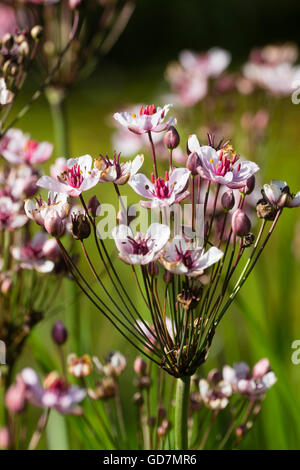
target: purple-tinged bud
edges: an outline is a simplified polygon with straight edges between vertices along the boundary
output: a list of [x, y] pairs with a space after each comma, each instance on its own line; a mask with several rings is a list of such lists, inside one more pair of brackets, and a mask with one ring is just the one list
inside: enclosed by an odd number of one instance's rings
[[4, 449], [8, 449], [10, 447], [11, 441], [10, 435], [8, 427], [4, 427], [0, 428], [0, 448], [6, 450]]
[[133, 367], [136, 374], [140, 375], [144, 375], [145, 371], [146, 371], [147, 365], [143, 358], [139, 356], [135, 359], [134, 364], [134, 366]]
[[250, 195], [253, 191], [255, 187], [255, 181], [256, 183], [255, 176], [256, 175], [252, 175], [251, 177], [246, 180], [246, 182], [245, 186], [240, 189], [240, 192], [246, 195]]
[[168, 130], [164, 136], [163, 140], [165, 145], [169, 150], [173, 150], [174, 149], [179, 145], [180, 141], [180, 137], [178, 133], [178, 132], [174, 126], [170, 126]]
[[9, 277], [8, 277], [4, 279], [1, 284], [1, 292], [4, 294], [8, 293], [11, 289], [12, 285], [12, 279]]
[[267, 358], [263, 358], [254, 365], [253, 368], [252, 372], [253, 378], [254, 380], [259, 379], [261, 379], [266, 373], [270, 371], [270, 363], [268, 359]]
[[164, 280], [167, 284], [171, 282], [173, 279], [173, 273], [172, 273], [169, 271], [165, 271], [164, 276], [163, 275]]
[[62, 236], [64, 234], [65, 228], [65, 224], [64, 222], [58, 214], [56, 210], [52, 209], [47, 213], [45, 218], [44, 221], [44, 226], [47, 232], [51, 235], [58, 238]]
[[156, 422], [156, 417], [154, 416], [150, 416], [147, 421], [148, 426], [152, 428], [155, 426]]
[[233, 191], [230, 188], [229, 190], [228, 190], [222, 195], [221, 200], [222, 207], [223, 207], [225, 211], [229, 211], [233, 208], [235, 203], [235, 199]]
[[62, 345], [66, 342], [68, 335], [68, 333], [65, 325], [62, 321], [58, 320], [53, 326], [52, 331], [52, 338], [55, 343], [60, 346], [61, 345]]
[[188, 155], [188, 156], [186, 164], [187, 169], [191, 171], [192, 175], [194, 175], [194, 176], [198, 174], [197, 169], [199, 166], [201, 162], [201, 161], [198, 154], [195, 152], [193, 152]]
[[251, 227], [251, 223], [249, 218], [248, 217], [241, 209], [238, 209], [233, 213], [231, 225], [232, 223], [232, 229], [234, 234], [239, 236], [242, 237], [246, 235], [250, 232]]
[[148, 268], [148, 272], [150, 276], [157, 276], [159, 273], [159, 269], [156, 263], [155, 262], [151, 262], [150, 264], [149, 262]]
[[5, 404], [7, 408], [12, 414], [24, 412], [26, 401], [26, 386], [20, 374], [16, 379], [16, 383], [10, 386], [7, 391], [5, 395]]
[[152, 383], [151, 377], [150, 377], [147, 375], [143, 375], [138, 378], [138, 380], [137, 384], [140, 389], [149, 389], [151, 387]]
[[166, 430], [163, 426], [159, 426], [157, 429], [157, 433], [158, 437], [162, 437], [161, 438], [165, 436], [166, 434]]
[[244, 435], [245, 431], [245, 426], [241, 425], [242, 426], [238, 426], [236, 430], [236, 436], [238, 437], [242, 437]]
[[69, 0], [69, 5], [71, 9], [77, 9], [81, 6], [82, 2], [82, 0]]
[[91, 230], [90, 223], [88, 219], [85, 214], [79, 213], [81, 214], [73, 214], [72, 217], [72, 224], [71, 231], [74, 238], [78, 240], [82, 240], [88, 238], [90, 234]]
[[166, 414], [166, 410], [163, 406], [159, 406], [158, 411], [158, 415], [159, 419], [161, 419], [165, 418]]
[[93, 196], [88, 202], [88, 211], [91, 216], [95, 218], [98, 214], [98, 210], [100, 206], [100, 202], [98, 200], [96, 196]]

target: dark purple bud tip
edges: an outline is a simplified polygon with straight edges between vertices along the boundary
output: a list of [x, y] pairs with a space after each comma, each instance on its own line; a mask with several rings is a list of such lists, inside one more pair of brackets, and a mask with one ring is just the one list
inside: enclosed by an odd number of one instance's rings
[[246, 180], [246, 183], [244, 187], [240, 189], [240, 193], [241, 192], [246, 195], [248, 195], [252, 193], [255, 187], [255, 175], [252, 175], [251, 177]]
[[58, 320], [53, 326], [52, 331], [52, 338], [54, 342], [58, 345], [62, 345], [66, 342], [68, 335], [68, 333], [65, 325], [62, 321]]
[[170, 150], [174, 149], [179, 145], [180, 141], [180, 137], [175, 127], [171, 126], [170, 126], [168, 130], [164, 136], [163, 140], [166, 147]]
[[242, 237], [247, 235], [250, 231], [251, 227], [251, 223], [249, 218], [248, 217], [241, 209], [237, 209], [234, 213], [232, 217], [232, 229], [234, 234]]
[[234, 207], [235, 201], [234, 195], [232, 190], [230, 188], [229, 190], [225, 192], [222, 196], [221, 201], [222, 206], [226, 212], [230, 210]]
[[196, 152], [193, 152], [189, 154], [186, 165], [187, 169], [189, 169], [194, 176], [198, 174], [197, 169], [200, 165], [201, 162], [199, 156]]
[[94, 218], [97, 216], [98, 208], [100, 207], [100, 203], [97, 198], [98, 197], [94, 196], [88, 201], [88, 211]]

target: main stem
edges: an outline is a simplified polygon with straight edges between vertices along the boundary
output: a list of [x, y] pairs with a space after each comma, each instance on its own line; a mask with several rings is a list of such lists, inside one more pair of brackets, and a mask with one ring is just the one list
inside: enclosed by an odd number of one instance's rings
[[189, 403], [190, 383], [190, 376], [177, 379], [176, 392], [175, 419], [175, 450], [188, 450], [188, 407]]

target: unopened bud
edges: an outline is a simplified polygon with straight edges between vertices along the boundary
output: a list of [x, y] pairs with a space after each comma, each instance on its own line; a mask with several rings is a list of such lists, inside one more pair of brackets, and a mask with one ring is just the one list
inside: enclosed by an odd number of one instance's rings
[[20, 44], [19, 48], [19, 52], [22, 56], [27, 57], [29, 56], [30, 52], [30, 47], [28, 42], [27, 41], [24, 41]]
[[62, 321], [58, 320], [53, 326], [52, 331], [52, 338], [55, 343], [60, 346], [61, 345], [62, 345], [66, 342], [68, 335], [68, 333], [65, 325]]
[[146, 375], [139, 377], [138, 382], [138, 387], [142, 389], [146, 388], [146, 389], [151, 387], [152, 382], [150, 377]]
[[255, 176], [256, 175], [252, 175], [251, 177], [246, 180], [246, 183], [244, 187], [240, 189], [240, 192], [246, 195], [250, 195], [253, 191], [255, 187], [255, 181], [256, 183]]
[[77, 9], [81, 6], [82, 0], [69, 0], [69, 5], [71, 9]]
[[9, 431], [8, 427], [4, 427], [0, 428], [0, 448], [6, 450], [4, 449], [8, 449], [10, 446], [11, 440]]
[[143, 405], [144, 401], [142, 394], [140, 392], [136, 392], [133, 397], [133, 400], [134, 404], [138, 405], [139, 406]]
[[93, 196], [88, 202], [88, 211], [90, 215], [95, 218], [97, 215], [98, 210], [100, 206], [100, 204], [96, 196]]
[[229, 189], [222, 195], [221, 200], [222, 207], [223, 207], [225, 211], [229, 211], [233, 208], [235, 203], [235, 199], [233, 191], [230, 189]]
[[262, 378], [270, 369], [270, 363], [268, 359], [267, 358], [263, 358], [254, 365], [252, 373], [253, 377], [254, 380]]
[[167, 284], [171, 282], [173, 279], [173, 273], [169, 272], [170, 271], [165, 271], [164, 276], [163, 275], [164, 280]]
[[155, 262], [151, 262], [150, 264], [149, 262], [148, 268], [148, 272], [150, 276], [157, 276], [159, 273], [159, 269], [156, 263]]
[[8, 293], [11, 289], [12, 285], [12, 279], [8, 277], [4, 279], [1, 284], [1, 292], [4, 294]]
[[8, 410], [12, 413], [20, 413], [24, 411], [26, 401], [25, 397], [26, 391], [26, 387], [24, 382], [21, 376], [17, 376], [16, 383], [11, 385], [8, 389], [5, 395], [5, 404]]
[[144, 375], [145, 371], [146, 371], [147, 365], [143, 358], [139, 356], [135, 359], [134, 364], [134, 366], [133, 367], [136, 374], [140, 375]]
[[39, 25], [35, 25], [31, 30], [31, 36], [34, 40], [38, 40], [42, 37], [43, 31], [43, 27]]
[[65, 224], [54, 208], [47, 213], [45, 218], [44, 221], [44, 226], [47, 232], [51, 235], [58, 238], [62, 236], [64, 234], [65, 228]]
[[72, 217], [72, 224], [71, 231], [74, 238], [78, 240], [82, 240], [88, 238], [90, 234], [91, 230], [89, 221], [85, 214], [73, 214]]
[[194, 176], [198, 174], [197, 169], [199, 166], [201, 162], [199, 155], [195, 152], [193, 152], [189, 154], [186, 165], [187, 169], [189, 169]]
[[164, 437], [166, 434], [166, 430], [163, 426], [159, 426], [157, 429], [157, 435], [160, 437]]
[[5, 48], [10, 49], [13, 47], [14, 43], [14, 38], [10, 33], [6, 33], [3, 37], [2, 39], [2, 43]]
[[242, 237], [246, 235], [250, 232], [251, 227], [251, 223], [249, 218], [248, 217], [241, 209], [237, 209], [234, 213], [232, 217], [232, 229], [234, 234], [239, 236]]
[[158, 415], [159, 419], [161, 419], [165, 418], [166, 414], [166, 409], [162, 406], [160, 406], [158, 410]]
[[173, 150], [174, 149], [179, 145], [180, 141], [180, 137], [178, 133], [178, 132], [174, 126], [170, 126], [168, 130], [164, 136], [163, 140], [165, 145], [169, 150]]

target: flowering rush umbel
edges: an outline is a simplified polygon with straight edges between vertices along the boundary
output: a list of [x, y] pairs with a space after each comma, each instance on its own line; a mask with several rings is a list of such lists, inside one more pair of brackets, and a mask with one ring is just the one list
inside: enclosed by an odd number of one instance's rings
[[[251, 232], [251, 217], [244, 209], [248, 197], [255, 187], [255, 174], [259, 169], [258, 165], [241, 157], [228, 142], [215, 144], [214, 136], [209, 136], [208, 145], [201, 145], [195, 134], [190, 136], [187, 143], [189, 155], [186, 168], [174, 167], [170, 148], [169, 169], [161, 176], [157, 163], [155, 147], [151, 132], [166, 131], [170, 122], [164, 122], [170, 105], [161, 108], [149, 105], [142, 106], [138, 114], [118, 113], [114, 116], [130, 131], [148, 133], [154, 171], [150, 177], [138, 172], [143, 160], [139, 155], [132, 162], [120, 163], [120, 156], [96, 158], [94, 166], [90, 155], [67, 160], [67, 169], [55, 178], [44, 176], [37, 182], [39, 186], [80, 199], [84, 211], [73, 220], [71, 230], [76, 240], [80, 240], [83, 256], [99, 286], [99, 292], [74, 262], [56, 233], [63, 256], [78, 285], [98, 308], [134, 346], [174, 377], [191, 376], [206, 359], [218, 324], [256, 264], [276, 225], [284, 207], [298, 206], [299, 195], [293, 196], [286, 183], [274, 181], [264, 187], [256, 210], [262, 224], [257, 234]], [[106, 240], [97, 225], [98, 211], [91, 211], [93, 197], [88, 205], [82, 192], [93, 187], [101, 202], [103, 183], [113, 183], [123, 214], [127, 213], [120, 190], [126, 182], [142, 199], [139, 203], [148, 210], [147, 217], [158, 211], [158, 220], [145, 231], [134, 229], [133, 218], [122, 218], [122, 224], [116, 226], [111, 233], [116, 245], [119, 261], [112, 259]], [[26, 213], [40, 224], [44, 224], [43, 217], [50, 207], [65, 212], [66, 198], [56, 194], [54, 202], [50, 192], [48, 204], [38, 201], [34, 203], [26, 202]], [[139, 307], [126, 288], [129, 279], [136, 284], [143, 308]], [[84, 241], [91, 233], [94, 239], [94, 251], [90, 254]], [[128, 278], [124, 279], [119, 270], [122, 261], [128, 265]], [[96, 256], [108, 275], [107, 279], [98, 274]], [[266, 224], [270, 225], [267, 233], [264, 237]], [[199, 219], [202, 230], [198, 233]], [[177, 218], [184, 213], [184, 220]]]

